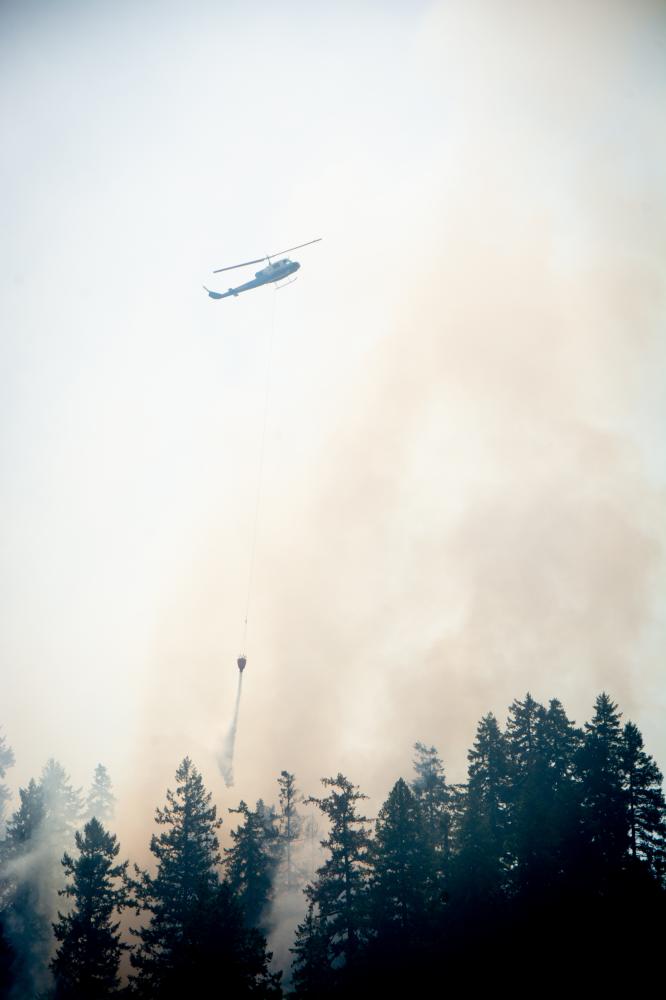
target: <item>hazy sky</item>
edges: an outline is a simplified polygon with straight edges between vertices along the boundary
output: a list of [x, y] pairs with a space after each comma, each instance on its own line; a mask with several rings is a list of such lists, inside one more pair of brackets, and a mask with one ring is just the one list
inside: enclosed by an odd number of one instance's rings
[[[666, 21], [663, 4], [633, 0], [298, 3], [5, 2], [0, 9], [0, 174], [2, 189], [0, 398], [2, 727], [18, 758], [11, 782], [24, 782], [55, 754], [81, 784], [103, 760], [117, 783], [120, 837], [141, 841], [181, 757], [190, 752], [222, 807], [273, 793], [280, 769], [294, 770], [304, 791], [316, 791], [318, 777], [341, 770], [374, 796], [371, 814], [399, 773], [408, 774], [415, 739], [437, 744], [454, 779], [461, 779], [477, 719], [491, 709], [502, 719], [514, 696], [559, 697], [580, 723], [603, 687], [643, 730], [649, 750], [666, 763], [663, 725], [666, 360], [664, 333]], [[275, 334], [262, 499], [234, 789], [225, 792], [214, 761], [235, 695], [257, 482], [267, 345], [275, 308]], [[303, 264], [296, 285], [213, 303], [200, 286], [226, 287], [212, 269], [322, 236], [325, 241], [294, 255]]]

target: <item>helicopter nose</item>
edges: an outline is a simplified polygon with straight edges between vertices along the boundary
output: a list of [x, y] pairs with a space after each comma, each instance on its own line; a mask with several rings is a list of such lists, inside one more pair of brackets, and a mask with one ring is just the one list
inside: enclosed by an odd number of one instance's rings
[[295, 270], [298, 270], [300, 267], [301, 266], [299, 262], [294, 262], [295, 268]]

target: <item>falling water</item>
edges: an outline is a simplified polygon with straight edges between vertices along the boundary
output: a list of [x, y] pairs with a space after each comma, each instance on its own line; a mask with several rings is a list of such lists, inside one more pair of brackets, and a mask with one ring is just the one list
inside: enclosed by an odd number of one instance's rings
[[223, 743], [221, 751], [218, 758], [219, 767], [227, 787], [231, 787], [234, 783], [233, 772], [234, 752], [236, 735], [238, 723], [243, 673], [239, 670], [238, 684], [233, 717]]

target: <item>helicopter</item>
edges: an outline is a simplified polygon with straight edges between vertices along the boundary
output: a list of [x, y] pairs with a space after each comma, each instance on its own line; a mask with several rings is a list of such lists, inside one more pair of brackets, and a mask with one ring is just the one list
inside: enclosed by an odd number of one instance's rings
[[[209, 296], [213, 299], [220, 299], [232, 296], [236, 297], [242, 292], [270, 283], [278, 282], [296, 272], [300, 267], [300, 263], [286, 257], [278, 260], [271, 259], [320, 241], [321, 237], [303, 244], [289, 248], [261, 258], [215, 270], [213, 274], [268, 261], [267, 265], [255, 273], [254, 279], [222, 293], [213, 291], [203, 286]], [[294, 276], [283, 285], [277, 285], [278, 289], [296, 280]]]

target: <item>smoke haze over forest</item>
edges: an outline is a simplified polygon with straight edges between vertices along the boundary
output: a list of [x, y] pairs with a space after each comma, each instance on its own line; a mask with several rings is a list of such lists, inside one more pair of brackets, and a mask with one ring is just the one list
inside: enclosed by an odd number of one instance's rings
[[[280, 769], [295, 771], [301, 789], [315, 794], [320, 776], [342, 771], [371, 795], [370, 816], [398, 774], [408, 774], [415, 739], [437, 745], [452, 780], [462, 780], [477, 718], [529, 690], [540, 701], [557, 695], [580, 722], [604, 688], [637, 724], [662, 767], [665, 538], [664, 388], [665, 14], [659, 2], [467, 3], [292, 5], [288, 16], [269, 4], [156, 4], [6, 3], [0, 16], [3, 219], [0, 368], [2, 545], [0, 651], [3, 667], [2, 731], [17, 755], [11, 786], [24, 785], [54, 755], [81, 785], [101, 759], [114, 778], [122, 855], [146, 856], [154, 810], [182, 757], [191, 755], [223, 814], [240, 799], [272, 798]], [[233, 790], [224, 788], [215, 760], [234, 705], [258, 472], [267, 342], [275, 303], [275, 336], [257, 549]], [[199, 288], [212, 269], [319, 236], [325, 241], [300, 253], [299, 282], [276, 297], [270, 288], [213, 304]]]

